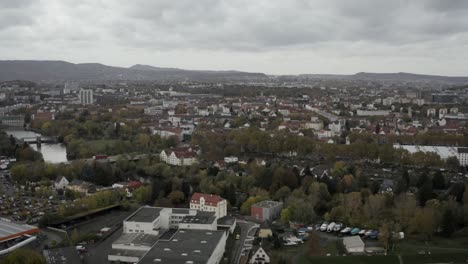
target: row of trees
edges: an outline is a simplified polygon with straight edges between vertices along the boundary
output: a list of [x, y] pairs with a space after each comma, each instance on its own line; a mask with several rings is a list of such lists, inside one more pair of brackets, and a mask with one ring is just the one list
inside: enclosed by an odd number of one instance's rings
[[8, 136], [4, 131], [0, 131], [0, 156], [15, 157], [19, 161], [33, 161], [42, 160], [42, 154], [34, 150], [26, 143], [19, 145], [13, 137], [12, 135]]
[[246, 128], [225, 132], [217, 132], [206, 130], [196, 132], [193, 136], [193, 143], [202, 147], [204, 158], [211, 160], [218, 160], [230, 155], [239, 156], [250, 154], [277, 155], [296, 155], [300, 157], [312, 158], [321, 157], [325, 160], [333, 162], [339, 157], [346, 158], [353, 160], [369, 160], [374, 161], [379, 160], [386, 163], [421, 166], [443, 166], [447, 165], [454, 170], [459, 167], [458, 161], [455, 157], [449, 159], [444, 163], [436, 153], [427, 153], [419, 152], [412, 154], [405, 150], [393, 148], [392, 142], [380, 144], [378, 136], [350, 134], [351, 145], [337, 144], [330, 144], [315, 140], [312, 133], [308, 136], [301, 136], [281, 131], [262, 131], [257, 128]]
[[63, 204], [60, 205], [57, 213], [52, 214], [48, 213], [41, 218], [40, 225], [44, 226], [61, 220], [61, 219], [81, 213], [91, 211], [95, 209], [103, 208], [108, 206], [115, 205], [120, 203], [124, 195], [122, 192], [117, 191], [113, 190], [103, 191], [87, 196], [77, 199], [71, 203]]

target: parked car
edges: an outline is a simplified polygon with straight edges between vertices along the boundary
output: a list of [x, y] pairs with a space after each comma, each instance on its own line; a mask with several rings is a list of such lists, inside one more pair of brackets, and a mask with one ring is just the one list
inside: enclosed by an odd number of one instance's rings
[[327, 230], [328, 226], [330, 223], [327, 221], [323, 222], [323, 223], [320, 228], [320, 231], [325, 232]]
[[378, 239], [379, 233], [379, 231], [378, 230], [374, 230], [370, 235], [369, 237], [373, 239]]
[[363, 229], [358, 233], [360, 236], [364, 236], [366, 232], [367, 231]]
[[338, 223], [334, 226], [333, 231], [335, 232], [339, 232], [343, 229], [344, 225], [342, 223]]
[[355, 235], [360, 234], [358, 233], [362, 230], [361, 229], [356, 227], [357, 228], [353, 228], [350, 233], [351, 235]]
[[365, 232], [364, 236], [369, 237], [372, 233], [374, 230], [369, 230]]
[[344, 229], [340, 231], [340, 235], [348, 235], [351, 231], [352, 229], [349, 227], [345, 227]]
[[327, 228], [327, 232], [332, 232], [336, 224], [334, 223], [336, 222], [333, 222], [329, 224]]

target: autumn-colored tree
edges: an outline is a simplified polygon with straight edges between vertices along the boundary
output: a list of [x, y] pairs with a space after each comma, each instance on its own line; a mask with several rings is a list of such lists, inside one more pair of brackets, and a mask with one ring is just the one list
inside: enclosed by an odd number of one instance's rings
[[173, 191], [168, 195], [168, 199], [173, 203], [171, 204], [177, 205], [183, 203], [185, 198], [184, 193], [180, 191]]

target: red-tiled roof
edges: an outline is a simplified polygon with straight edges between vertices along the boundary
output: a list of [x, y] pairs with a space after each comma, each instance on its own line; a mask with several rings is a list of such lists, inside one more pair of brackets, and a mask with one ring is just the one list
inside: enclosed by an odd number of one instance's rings
[[194, 203], [200, 203], [200, 199], [203, 197], [205, 201], [205, 205], [213, 206], [217, 206], [218, 203], [225, 200], [225, 199], [217, 195], [208, 194], [200, 193], [194, 193], [191, 198], [191, 202]]

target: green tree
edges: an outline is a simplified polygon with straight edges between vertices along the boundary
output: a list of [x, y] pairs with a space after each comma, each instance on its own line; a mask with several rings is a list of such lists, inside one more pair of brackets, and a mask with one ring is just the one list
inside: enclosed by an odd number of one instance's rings
[[46, 261], [42, 255], [36, 251], [30, 249], [26, 249], [20, 248], [22, 249], [17, 249], [15, 250], [6, 257], [4, 259], [0, 260], [0, 264], [46, 264]]
[[283, 223], [289, 223], [290, 219], [291, 221], [292, 214], [290, 209], [288, 208], [284, 208], [281, 212], [281, 219]]
[[455, 232], [456, 228], [456, 223], [454, 220], [454, 214], [450, 208], [446, 209], [444, 213], [443, 213], [441, 226], [442, 228], [442, 234], [447, 237], [449, 237]]
[[418, 190], [417, 195], [419, 202], [420, 206], [424, 206], [427, 200], [431, 199], [433, 194], [433, 186], [432, 182], [429, 178], [422, 176], [422, 181], [420, 178], [420, 182], [418, 182], [419, 187]]
[[459, 161], [457, 157], [452, 156], [452, 157], [447, 158], [446, 161], [447, 167], [453, 170], [455, 170], [459, 169], [460, 165]]
[[171, 204], [177, 205], [183, 203], [185, 199], [184, 193], [180, 191], [173, 191], [168, 195], [168, 199], [173, 203]]
[[143, 204], [152, 203], [152, 187], [150, 186], [142, 186], [134, 191], [133, 194], [135, 198], [139, 203]]
[[445, 189], [446, 186], [445, 179], [441, 171], [437, 171], [433, 177], [432, 181], [433, 183], [433, 187], [434, 189], [438, 189], [440, 190]]

